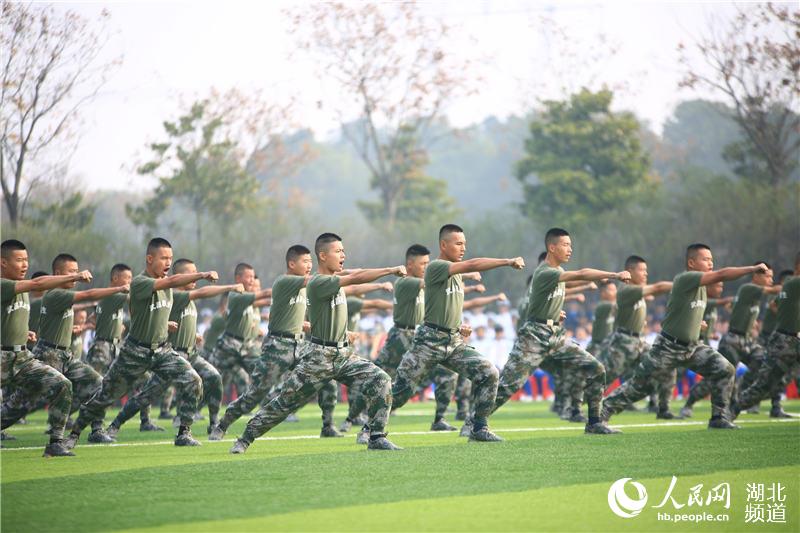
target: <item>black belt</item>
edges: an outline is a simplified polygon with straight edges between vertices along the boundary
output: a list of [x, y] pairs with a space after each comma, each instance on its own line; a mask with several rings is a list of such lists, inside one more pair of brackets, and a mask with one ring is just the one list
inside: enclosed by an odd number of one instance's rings
[[96, 336], [95, 341], [96, 342], [106, 342], [110, 343], [115, 344], [119, 342], [119, 339], [115, 340], [114, 339], [102, 338], [97, 338]]
[[147, 348], [151, 351], [154, 351], [166, 345], [168, 341], [163, 341], [159, 343], [145, 343], [131, 337], [127, 337], [127, 341], [139, 347]]
[[301, 340], [303, 336], [303, 333], [295, 334], [287, 332], [277, 332], [269, 331], [267, 336], [270, 336], [288, 339], [297, 340]]
[[310, 341], [315, 344], [323, 346], [328, 347], [344, 348], [349, 346], [349, 342], [345, 341], [341, 342], [329, 341], [319, 338], [311, 336]]
[[660, 334], [663, 337], [667, 340], [674, 343], [681, 345], [685, 347], [688, 347], [692, 344], [672, 336], [662, 331]]
[[460, 332], [458, 328], [454, 329], [443, 327], [433, 323], [429, 322], [424, 322], [424, 325], [429, 328], [442, 332], [450, 334], [456, 334]]
[[616, 331], [625, 335], [626, 335], [637, 338], [641, 338], [641, 333], [634, 332], [623, 328], [616, 328]]
[[20, 352], [27, 350], [27, 346], [25, 345], [15, 345], [11, 346], [3, 346], [0, 348], [4, 351], [8, 351], [17, 353]]
[[796, 337], [800, 338], [800, 333], [796, 332], [790, 332], [786, 330], [778, 329], [774, 330], [778, 333], [788, 336], [792, 337]]
[[186, 354], [188, 355], [189, 353], [189, 349], [187, 348], [174, 348], [173, 347], [174, 351]]
[[411, 326], [400, 324], [395, 322], [393, 327], [403, 330], [414, 331], [416, 328], [416, 326]]
[[736, 329], [729, 328], [728, 333], [734, 334], [740, 336], [746, 337], [747, 336], [746, 333], [740, 331], [734, 330]]
[[62, 346], [51, 343], [47, 341], [41, 340], [37, 341], [44, 346], [50, 348], [52, 348], [65, 351], [68, 350], [68, 346]]
[[222, 335], [225, 336], [233, 338], [238, 341], [243, 342], [246, 340], [242, 337], [229, 333], [226, 332]]

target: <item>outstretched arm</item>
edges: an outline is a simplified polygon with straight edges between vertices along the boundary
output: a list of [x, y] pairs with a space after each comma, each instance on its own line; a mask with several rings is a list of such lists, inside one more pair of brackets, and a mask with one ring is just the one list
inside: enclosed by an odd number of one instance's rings
[[362, 296], [369, 292], [380, 290], [391, 292], [393, 291], [393, 285], [389, 282], [382, 282], [380, 283], [366, 283], [348, 286], [345, 290], [346, 295], [351, 296]]
[[642, 296], [648, 296], [662, 294], [670, 291], [672, 288], [673, 282], [663, 281], [652, 284], [646, 285], [642, 288]]
[[350, 274], [339, 277], [339, 286], [344, 287], [363, 284], [371, 282], [381, 277], [389, 275], [395, 275], [401, 277], [406, 277], [406, 271], [405, 266], [392, 267], [369, 269], [362, 269]]
[[21, 280], [16, 282], [15, 287], [15, 294], [34, 291], [44, 291], [58, 287], [67, 282], [77, 281], [78, 282], [92, 282], [92, 275], [87, 269], [76, 274], [49, 276], [41, 276], [35, 279], [29, 280]]
[[386, 300], [378, 299], [371, 299], [369, 300], [364, 300], [362, 303], [362, 310], [378, 309], [385, 310], [389, 310], [393, 308], [392, 302]]
[[481, 283], [480, 283], [476, 285], [466, 286], [464, 288], [464, 294], [468, 294], [474, 292], [484, 293], [486, 291], [486, 287]]
[[588, 290], [596, 290], [598, 287], [596, 283], [592, 282], [572, 281], [574, 282], [566, 283], [565, 294], [566, 295], [581, 293]]
[[238, 284], [222, 285], [217, 286], [209, 285], [189, 292], [190, 300], [193, 300], [209, 298], [229, 292], [244, 293], [244, 288], [243, 284], [239, 283]]
[[466, 310], [487, 305], [496, 301], [503, 301], [508, 299], [504, 293], [498, 293], [500, 294], [489, 296], [479, 297], [464, 301], [463, 309]]
[[117, 293], [129, 293], [129, 285], [126, 284], [121, 286], [102, 288], [91, 289], [77, 292], [74, 295], [74, 302], [80, 302], [88, 300], [98, 300]]
[[749, 274], [759, 272], [763, 273], [768, 270], [765, 264], [761, 263], [753, 266], [739, 267], [731, 267], [725, 268], [715, 271], [704, 273], [700, 281], [700, 285], [703, 286], [710, 285], [722, 281], [729, 281], [737, 279]]
[[205, 272], [180, 274], [176, 274], [164, 277], [156, 280], [153, 289], [155, 291], [184, 286], [193, 282], [205, 279], [212, 282], [216, 282], [218, 279], [218, 275], [216, 271], [211, 271]]
[[559, 281], [567, 282], [574, 281], [599, 281], [605, 279], [613, 279], [625, 282], [630, 281], [630, 273], [627, 271], [615, 272], [611, 272], [588, 268], [578, 270], [562, 272], [559, 277]]
[[449, 275], [460, 274], [475, 272], [481, 272], [493, 269], [507, 266], [521, 271], [525, 266], [524, 259], [520, 257], [506, 259], [490, 258], [476, 258], [458, 262], [451, 263], [449, 266]]

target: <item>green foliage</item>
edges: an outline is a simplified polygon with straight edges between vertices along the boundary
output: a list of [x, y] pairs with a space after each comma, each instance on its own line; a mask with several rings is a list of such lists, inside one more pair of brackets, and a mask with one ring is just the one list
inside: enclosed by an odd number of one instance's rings
[[62, 201], [43, 206], [33, 205], [36, 211], [31, 220], [31, 224], [36, 227], [71, 231], [80, 230], [92, 224], [97, 207], [92, 203], [84, 203], [84, 198], [82, 192], [75, 192]]
[[235, 216], [240, 216], [256, 206], [255, 200], [259, 185], [255, 177], [246, 172], [237, 158], [237, 146], [224, 135], [225, 117], [212, 114], [209, 110], [209, 100], [194, 102], [188, 113], [180, 116], [176, 122], [163, 122], [168, 141], [149, 145], [154, 158], [139, 166], [138, 174], [158, 177], [158, 183], [152, 197], [139, 206], [126, 205], [126, 213], [135, 224], [145, 226], [153, 232], [157, 226], [159, 218], [175, 200], [182, 202], [192, 211], [194, 217], [197, 258], [201, 257], [203, 252], [202, 229], [206, 218], [211, 218], [224, 227]]
[[636, 198], [642, 187], [647, 184], [649, 161], [642, 149], [639, 137], [640, 125], [633, 114], [627, 112], [617, 113], [610, 110], [613, 93], [607, 89], [594, 93], [585, 89], [570, 97], [568, 101], [548, 101], [542, 114], [530, 123], [530, 138], [525, 141], [525, 157], [517, 163], [516, 176], [524, 185], [525, 204], [522, 209], [527, 215], [538, 221], [570, 227], [583, 226], [598, 216]]

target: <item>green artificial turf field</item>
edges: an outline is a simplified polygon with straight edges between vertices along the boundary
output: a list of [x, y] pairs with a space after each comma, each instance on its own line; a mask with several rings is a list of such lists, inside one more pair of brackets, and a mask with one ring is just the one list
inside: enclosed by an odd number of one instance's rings
[[[766, 414], [741, 416], [739, 431], [707, 431], [708, 402], [704, 402], [690, 420], [656, 421], [654, 414], [625, 412], [612, 420], [625, 434], [608, 436], [584, 435], [582, 425], [561, 421], [548, 411], [548, 403], [512, 403], [491, 418], [492, 427], [507, 441], [493, 444], [469, 443], [455, 434], [428, 433], [433, 403], [407, 404], [390, 422], [391, 439], [406, 450], [399, 452], [368, 452], [354, 442], [354, 432], [341, 439], [318, 439], [319, 412], [315, 404], [300, 411], [300, 423], [285, 423], [254, 444], [243, 457], [228, 454], [232, 439], [241, 432], [245, 421], [240, 419], [223, 442], [206, 442], [204, 421], [196, 422], [195, 433], [204, 444], [198, 448], [176, 448], [171, 444], [172, 428], [166, 433], [139, 433], [137, 419], [121, 430], [117, 445], [102, 446], [79, 444], [74, 458], [43, 459], [45, 416], [41, 412], [29, 417], [29, 424], [8, 431], [19, 440], [5, 443], [2, 453], [2, 531], [218, 531], [529, 531], [800, 531], [800, 419], [773, 422]], [[610, 484], [621, 478], [630, 478], [646, 487], [648, 501], [637, 517], [621, 518], [611, 512], [608, 501]], [[725, 521], [695, 523], [658, 520], [660, 512], [680, 517], [708, 513]], [[708, 501], [707, 493], [725, 482], [730, 488], [729, 510], [722, 501]], [[678, 476], [671, 498], [659, 509], [674, 476]], [[786, 402], [786, 410], [800, 413], [800, 401]], [[624, 494], [636, 498], [636, 488], [628, 483]], [[701, 497], [702, 505], [688, 500], [694, 491]], [[783, 508], [785, 523], [767, 523], [767, 519], [780, 519]], [[775, 501], [770, 499], [779, 483], [783, 488]], [[346, 407], [339, 405], [336, 418], [343, 418]], [[747, 489], [763, 484], [763, 493]], [[724, 485], [713, 493], [724, 498]]]

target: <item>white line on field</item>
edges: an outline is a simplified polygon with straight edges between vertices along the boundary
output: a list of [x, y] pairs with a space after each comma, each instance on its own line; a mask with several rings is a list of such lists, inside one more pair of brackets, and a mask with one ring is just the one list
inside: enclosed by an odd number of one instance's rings
[[[583, 425], [576, 424], [569, 426], [543, 427], [511, 428], [492, 429], [496, 433], [510, 433], [556, 431], [583, 431]], [[612, 425], [612, 427], [621, 429], [638, 428], [669, 427], [698, 426], [707, 425], [706, 421], [690, 421], [686, 422], [666, 422]], [[91, 447], [128, 447], [166, 445], [172, 445], [174, 441], [155, 441], [149, 442], [102, 444], [87, 445]], [[261, 437], [256, 440], [262, 441], [282, 441], [319, 439], [319, 435], [297, 435], [293, 436], [281, 436]], [[768, 424], [800, 422], [800, 416], [796, 415], [790, 419], [737, 421], [738, 424], [746, 425], [757, 424]], [[436, 431], [408, 431], [406, 432], [391, 432], [392, 436], [413, 435], [452, 435], [456, 432]], [[5, 452], [29, 450], [40, 450], [42, 446], [32, 447], [2, 448], [0, 451]], [[210, 444], [235, 442], [235, 439], [224, 439], [219, 441], [207, 441]]]

